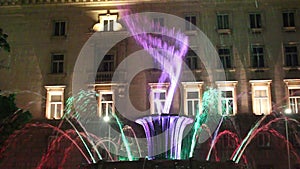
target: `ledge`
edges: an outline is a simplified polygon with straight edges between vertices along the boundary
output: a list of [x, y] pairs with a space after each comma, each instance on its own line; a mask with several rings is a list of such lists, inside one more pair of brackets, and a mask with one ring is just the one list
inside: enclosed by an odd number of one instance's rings
[[293, 27], [284, 27], [281, 29], [285, 32], [296, 32], [296, 27], [295, 26]]
[[231, 34], [231, 29], [217, 29], [217, 33], [220, 34]]
[[288, 71], [299, 71], [300, 70], [300, 66], [285, 66], [284, 65], [283, 70]]
[[266, 71], [270, 69], [269, 67], [260, 67], [258, 68], [254, 67], [250, 67], [249, 70], [255, 72], [262, 72]]
[[263, 29], [261, 28], [250, 28], [250, 30], [253, 34], [257, 34], [262, 33]]

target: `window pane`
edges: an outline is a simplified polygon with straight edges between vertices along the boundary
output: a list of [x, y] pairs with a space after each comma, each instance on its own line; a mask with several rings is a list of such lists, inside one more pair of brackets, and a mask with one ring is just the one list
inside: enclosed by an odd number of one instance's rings
[[104, 31], [108, 31], [108, 20], [104, 20]]
[[300, 96], [300, 89], [290, 89], [289, 92], [290, 96]]
[[109, 31], [113, 31], [113, 20], [109, 20]]
[[233, 96], [232, 91], [222, 91], [221, 94], [222, 92], [222, 97], [227, 98], [233, 98]]
[[267, 90], [255, 90], [255, 97], [267, 97]]
[[112, 101], [112, 94], [102, 94], [102, 100], [105, 101]]
[[198, 99], [199, 97], [199, 93], [195, 91], [196, 92], [187, 92], [187, 98], [190, 99]]
[[62, 100], [62, 99], [61, 95], [51, 95], [51, 102], [61, 102]]
[[199, 112], [199, 101], [197, 100], [195, 101], [194, 102], [194, 112], [193, 112], [195, 116], [197, 112], [198, 114]]
[[193, 105], [192, 101], [188, 101], [188, 114], [191, 115], [193, 114]]
[[65, 35], [65, 22], [61, 22], [60, 21], [61, 25], [60, 35]]

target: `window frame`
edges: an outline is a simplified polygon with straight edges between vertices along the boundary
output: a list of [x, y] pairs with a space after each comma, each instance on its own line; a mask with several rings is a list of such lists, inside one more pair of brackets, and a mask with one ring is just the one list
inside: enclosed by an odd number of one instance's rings
[[100, 27], [98, 31], [107, 32], [111, 32], [116, 31], [118, 26], [117, 22], [118, 18], [118, 13], [110, 13], [108, 10], [108, 12], [104, 14], [100, 14], [98, 17], [99, 19]]
[[196, 30], [197, 22], [197, 16], [192, 14], [188, 14], [190, 15], [185, 15], [185, 18], [184, 18], [186, 22], [185, 23], [185, 30], [188, 31], [192, 31]]
[[[194, 110], [195, 104], [194, 106], [194, 101], [198, 101], [199, 107], [198, 105], [198, 110], [201, 115], [202, 111], [202, 90], [203, 82], [181, 82], [183, 89], [183, 94], [184, 92], [183, 99], [183, 103], [184, 107], [183, 114], [187, 116], [195, 116], [196, 114], [196, 110]], [[198, 97], [196, 100], [195, 98], [191, 99], [188, 98], [188, 92], [198, 92]], [[192, 101], [192, 108], [193, 110], [191, 114], [189, 111], [189, 106], [188, 102], [191, 101]]]
[[[292, 10], [285, 10], [284, 12], [283, 10], [281, 14], [282, 18], [282, 26], [285, 31], [295, 31], [296, 29], [296, 21], [295, 17], [296, 15], [296, 11]], [[286, 21], [287, 25], [285, 23], [285, 18], [284, 14], [288, 14], [287, 18], [288, 20]], [[293, 20], [291, 24], [291, 17], [290, 19], [291, 15], [290, 17], [289, 14], [293, 14]]]
[[[255, 69], [261, 69], [266, 68], [266, 54], [264, 45], [258, 44], [251, 44], [250, 47], [250, 54], [251, 58], [250, 59], [251, 67]], [[262, 48], [262, 53], [257, 52], [257, 54], [254, 50], [255, 48], [258, 52], [260, 48], [261, 50]], [[261, 57], [262, 59], [262, 66], [261, 63]]]
[[[52, 53], [51, 56], [51, 74], [62, 74], [64, 73], [65, 59], [65, 54], [61, 53]], [[62, 56], [62, 59], [54, 59], [55, 56]], [[60, 72], [60, 66], [62, 66], [62, 70]], [[54, 68], [55, 66], [56, 68], [56, 69]], [[60, 65], [61, 64], [63, 65]]]
[[[299, 56], [298, 43], [294, 42], [289, 42], [291, 43], [285, 44], [283, 46], [283, 54], [284, 66], [287, 67], [298, 67], [299, 65]], [[293, 65], [292, 60], [291, 63], [292, 64], [288, 65], [287, 60], [287, 56], [291, 56], [291, 58], [291, 60], [295, 59], [295, 58], [292, 57], [293, 56], [295, 56], [292, 54], [296, 54], [296, 59], [297, 62], [298, 63], [294, 64]], [[286, 52], [286, 48], [291, 48], [294, 47], [296, 48], [296, 53], [291, 53], [293, 52], [288, 53]], [[288, 54], [290, 55], [287, 55]]]
[[[60, 20], [53, 20], [53, 25], [52, 36], [57, 37], [66, 37], [67, 35], [68, 22], [67, 21], [63, 19], [58, 19]], [[62, 31], [62, 25], [60, 24], [64, 23], [64, 31]], [[58, 32], [56, 32], [57, 26], [58, 23]]]
[[[98, 102], [98, 108], [99, 106], [98, 113], [99, 117], [101, 117], [110, 116], [109, 112], [109, 108], [105, 108], [106, 112], [103, 112], [103, 105], [104, 103], [106, 107], [108, 107], [110, 103], [111, 105], [111, 110], [113, 115], [115, 112], [115, 95], [113, 90], [105, 90], [105, 89], [103, 90], [99, 89], [101, 90], [97, 90], [98, 95], [99, 93]], [[102, 100], [103, 95], [111, 95], [112, 99], [113, 100], [105, 101], [107, 100]]]
[[[216, 86], [217, 84], [219, 98], [218, 99], [218, 109], [219, 113], [223, 116], [232, 116], [236, 115], [237, 111], [237, 104], [236, 87], [238, 82], [236, 81], [216, 81]], [[232, 93], [232, 114], [229, 114], [228, 111], [229, 106], [228, 108], [226, 103], [226, 113], [224, 114], [222, 110], [222, 100], [231, 100], [229, 99], [222, 99], [222, 91], [231, 91]]]
[[[59, 85], [55, 86], [45, 86], [46, 91], [47, 89], [46, 98], [46, 113], [45, 115], [47, 119], [60, 119], [63, 117], [64, 107], [64, 90], [66, 86], [62, 85]], [[60, 96], [61, 101], [53, 101], [51, 100], [52, 96]], [[51, 110], [51, 106], [54, 105], [55, 105], [55, 112], [52, 112]], [[59, 110], [57, 106], [59, 105], [60, 104]], [[59, 111], [61, 112], [56, 112]]]
[[[217, 51], [222, 65], [223, 67], [223, 69], [231, 69], [235, 66], [233, 66], [233, 61], [232, 48], [229, 46], [220, 46], [219, 48], [218, 46], [218, 51]], [[229, 54], [222, 54], [221, 56], [220, 51], [221, 50], [225, 50], [225, 49], [229, 51]], [[224, 67], [224, 62], [222, 58], [224, 58], [226, 61], [226, 67], [225, 65]], [[227, 62], [226, 58], [229, 58], [229, 66], [227, 66], [228, 65]], [[221, 68], [220, 66], [219, 68]]]
[[[270, 80], [250, 80], [252, 96], [252, 108], [253, 114], [257, 115], [270, 114], [271, 112], [271, 91], [270, 86], [272, 81]], [[257, 90], [265, 90], [266, 92], [266, 96], [264, 97], [256, 97], [255, 94]], [[266, 104], [268, 105], [256, 105], [255, 102], [257, 100], [264, 100], [262, 99], [266, 99], [267, 103]], [[267, 106], [266, 110], [269, 112], [263, 113], [261, 111], [261, 109], [260, 108], [260, 112], [256, 112], [257, 106], [261, 107], [266, 106]]]
[[[285, 79], [284, 82], [286, 86], [286, 93], [288, 97], [287, 103], [287, 107], [290, 109], [292, 114], [299, 114], [300, 112], [300, 105], [298, 110], [298, 107], [294, 108], [292, 108], [291, 103], [290, 89], [299, 89], [300, 91], [300, 79]], [[294, 99], [299, 99], [299, 106], [300, 104], [300, 94], [299, 92], [299, 96], [294, 97], [293, 95], [292, 98]], [[295, 110], [296, 108], [296, 112], [292, 110]]]
[[[231, 14], [228, 12], [220, 12], [216, 14], [216, 28], [218, 33], [221, 34], [230, 34], [231, 32]], [[224, 17], [226, 16], [227, 18]]]
[[200, 62], [196, 52], [194, 50], [190, 49], [187, 52], [185, 57], [184, 60], [185, 63], [190, 70], [195, 71], [200, 69]]
[[[249, 27], [252, 33], [261, 33], [263, 29], [264, 24], [263, 21], [264, 21], [262, 12], [258, 11], [256, 12], [252, 12], [248, 13], [249, 25]], [[254, 19], [253, 21], [251, 17], [252, 17], [253, 15]]]
[[[162, 108], [160, 105], [158, 106], [157, 105], [157, 103], [165, 102], [166, 100], [169, 84], [170, 83], [151, 83], [147, 84], [150, 86], [150, 110], [151, 114], [163, 114], [164, 104], [163, 104]], [[164, 93], [164, 99], [155, 100], [155, 94], [157, 94], [158, 93]], [[155, 111], [157, 107], [158, 107], [161, 109], [161, 112], [155, 112]], [[167, 113], [169, 113], [168, 111]]]

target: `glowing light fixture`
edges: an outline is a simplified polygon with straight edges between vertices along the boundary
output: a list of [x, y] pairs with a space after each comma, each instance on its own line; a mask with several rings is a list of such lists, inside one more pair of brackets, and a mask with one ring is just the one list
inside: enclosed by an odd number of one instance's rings
[[291, 114], [292, 112], [292, 110], [288, 108], [284, 110], [285, 114]]
[[108, 12], [105, 14], [100, 14], [98, 17], [98, 22], [93, 26], [93, 30], [96, 31], [118, 31], [122, 29], [122, 25], [121, 24], [117, 22], [118, 18], [118, 14], [116, 13], [110, 13], [109, 9]]
[[104, 116], [103, 120], [106, 122], [110, 121], [110, 117], [108, 116]]

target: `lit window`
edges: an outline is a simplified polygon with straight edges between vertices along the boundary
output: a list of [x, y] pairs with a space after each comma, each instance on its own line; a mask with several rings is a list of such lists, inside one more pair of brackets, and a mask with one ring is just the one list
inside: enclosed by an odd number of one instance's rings
[[220, 48], [219, 47], [218, 52], [223, 68], [225, 69], [232, 68], [231, 59], [231, 55], [230, 48], [227, 48], [223, 47], [225, 48]]
[[298, 55], [297, 46], [293, 45], [287, 45], [289, 46], [285, 46], [284, 49], [285, 61], [285, 65], [288, 66], [292, 67], [294, 66], [298, 66]]
[[64, 106], [64, 92], [65, 86], [45, 86], [45, 87], [47, 91], [46, 109], [46, 118], [49, 119], [58, 119], [62, 118], [63, 114]]
[[184, 115], [190, 116], [194, 116], [198, 113], [201, 113], [201, 94], [203, 82], [182, 82], [183, 87], [184, 91]]
[[170, 84], [162, 83], [149, 83], [151, 89], [150, 94], [150, 108], [151, 114], [155, 114], [170, 113], [168, 112], [163, 112], [164, 110], [165, 103], [166, 99], [167, 89], [169, 85]]
[[288, 107], [291, 111], [293, 113], [300, 113], [300, 80], [298, 79], [288, 79], [283, 81], [287, 84], [288, 95], [289, 99], [288, 100]]
[[217, 28], [220, 29], [229, 29], [229, 15], [227, 14], [217, 14]]
[[219, 106], [219, 111], [221, 114], [226, 116], [235, 115], [237, 111], [236, 91], [236, 87], [237, 81], [217, 81], [216, 83], [218, 87], [219, 95], [219, 103], [218, 108]]
[[185, 26], [186, 30], [195, 30], [196, 22], [196, 16], [186, 16], [185, 19], [187, 21]]
[[62, 54], [52, 54], [51, 59], [51, 73], [63, 73], [64, 69], [64, 55]]
[[100, 23], [102, 23], [103, 28], [99, 31], [114, 31], [116, 30], [115, 26], [117, 21], [118, 15], [116, 14], [104, 14], [106, 15], [100, 15], [99, 17]]
[[282, 13], [283, 21], [283, 27], [295, 27], [295, 17], [294, 19], [295, 13], [292, 11], [287, 11]]
[[109, 117], [112, 113], [113, 115], [115, 111], [114, 106], [114, 95], [113, 91], [107, 90], [99, 90], [99, 116], [102, 117]]
[[65, 36], [66, 34], [66, 21], [54, 21], [53, 35], [56, 36]]
[[191, 70], [195, 70], [199, 69], [198, 61], [198, 57], [196, 53], [192, 50], [190, 50], [187, 52], [187, 56], [185, 58], [185, 62], [187, 65]]
[[118, 18], [118, 13], [110, 13], [109, 9], [106, 14], [100, 14], [98, 17], [99, 21], [93, 26], [93, 30], [96, 31], [103, 31], [107, 32], [112, 31], [118, 31], [122, 29], [122, 25], [121, 24], [117, 22]]
[[253, 109], [253, 113], [257, 115], [270, 114], [271, 106], [271, 101], [270, 86], [271, 80], [251, 80], [250, 82], [252, 86], [252, 99]]
[[153, 31], [156, 32], [160, 32], [162, 27], [164, 27], [164, 18], [163, 18], [157, 17], [159, 18], [153, 18], [153, 26], [152, 24], [153, 28]]
[[265, 66], [264, 59], [264, 50], [263, 46], [253, 45], [251, 47], [251, 53], [252, 67], [255, 68], [263, 68]]
[[262, 28], [261, 15], [262, 14], [256, 13], [251, 13], [250, 15], [249, 13], [250, 24], [250, 28], [253, 29], [258, 28]]
[[270, 133], [266, 132], [260, 132], [262, 133], [258, 133], [257, 138], [257, 146], [262, 148], [266, 148], [271, 146], [271, 137]]

